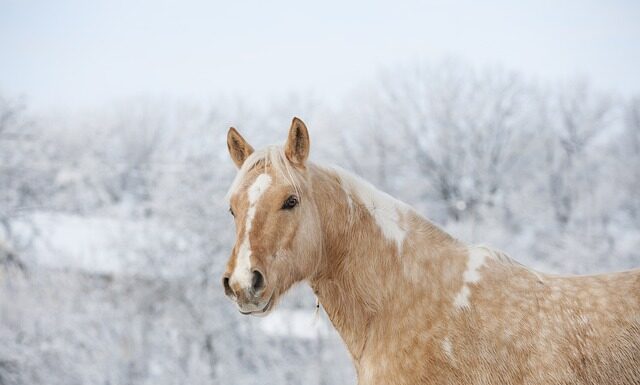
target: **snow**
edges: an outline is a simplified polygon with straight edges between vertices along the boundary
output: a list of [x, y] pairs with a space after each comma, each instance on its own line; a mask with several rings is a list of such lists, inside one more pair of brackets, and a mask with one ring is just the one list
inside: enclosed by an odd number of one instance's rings
[[160, 254], [154, 254], [155, 249], [164, 241], [171, 242], [175, 249], [185, 253], [189, 252], [187, 242], [182, 235], [175, 230], [151, 220], [132, 219], [102, 216], [82, 216], [70, 214], [43, 212], [38, 212], [20, 218], [15, 222], [16, 232], [25, 238], [33, 237], [33, 242], [27, 253], [33, 263], [42, 267], [70, 269], [101, 273], [129, 273], [148, 274], [141, 262], [141, 256], [149, 255], [163, 265], [161, 273], [170, 275], [180, 271], [180, 259], [169, 256], [159, 259]]
[[259, 326], [261, 330], [270, 335], [275, 336], [314, 340], [320, 337], [325, 337], [331, 335], [331, 326], [326, 319], [322, 318], [311, 309], [300, 310], [277, 309], [268, 316], [270, 317], [261, 318], [259, 322]]

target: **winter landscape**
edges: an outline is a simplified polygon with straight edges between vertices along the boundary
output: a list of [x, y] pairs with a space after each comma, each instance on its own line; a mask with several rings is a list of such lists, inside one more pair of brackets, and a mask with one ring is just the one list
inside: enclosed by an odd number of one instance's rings
[[234, 238], [233, 223], [224, 196], [235, 172], [226, 150], [226, 128], [232, 121], [257, 143], [284, 137], [292, 109], [306, 118], [314, 139], [312, 157], [318, 162], [337, 164], [363, 175], [381, 188], [407, 202], [460, 239], [470, 243], [487, 243], [507, 251], [515, 258], [542, 271], [581, 274], [632, 268], [640, 263], [640, 99], [620, 99], [592, 90], [585, 82], [543, 89], [510, 72], [446, 66], [404, 72], [405, 78], [386, 79], [373, 85], [368, 98], [357, 99], [344, 111], [331, 111], [315, 101], [293, 96], [262, 113], [238, 104], [205, 107], [140, 100], [112, 109], [97, 119], [91, 114], [73, 121], [38, 121], [18, 99], [3, 96], [0, 108], [2, 260], [0, 273], [0, 378], [3, 384], [129, 384], [220, 383], [225, 375], [247, 384], [318, 384], [343, 383], [354, 376], [342, 342], [321, 314], [315, 316], [315, 299], [306, 287], [293, 292], [271, 318], [258, 319], [241, 316], [225, 298], [219, 281]]
[[236, 170], [226, 150], [226, 131], [233, 124], [256, 148], [285, 139], [292, 116], [304, 118], [311, 133], [311, 161], [348, 168], [406, 203], [462, 241], [492, 245], [539, 271], [563, 274], [586, 274], [640, 267], [640, 94], [623, 94], [598, 88], [591, 79], [535, 80], [525, 72], [452, 58], [390, 66], [352, 89], [338, 106], [323, 96], [295, 92], [261, 103], [230, 96], [204, 102], [172, 97], [139, 96], [71, 113], [43, 113], [32, 108], [28, 97], [0, 90], [0, 384], [132, 384], [308, 384], [355, 384], [355, 374], [345, 347], [306, 286], [300, 284], [268, 318], [244, 317], [224, 296], [220, 279], [236, 235], [225, 196]]

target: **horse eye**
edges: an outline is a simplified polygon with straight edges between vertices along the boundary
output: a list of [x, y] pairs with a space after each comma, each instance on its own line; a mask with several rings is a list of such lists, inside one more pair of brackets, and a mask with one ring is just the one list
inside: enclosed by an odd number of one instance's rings
[[229, 211], [231, 214], [231, 215], [235, 217], [235, 214], [232, 208], [230, 207], [229, 206]]
[[295, 207], [298, 203], [298, 199], [296, 196], [292, 195], [288, 197], [283, 204], [282, 209], [291, 209]]

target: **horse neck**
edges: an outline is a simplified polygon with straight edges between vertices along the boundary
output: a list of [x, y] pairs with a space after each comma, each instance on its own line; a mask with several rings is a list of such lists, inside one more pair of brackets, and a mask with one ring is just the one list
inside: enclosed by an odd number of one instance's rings
[[[430, 287], [423, 285], [427, 270], [422, 264], [411, 265], [412, 273], [423, 281], [414, 287], [407, 279], [407, 266], [403, 258], [427, 258], [438, 259], [449, 250], [460, 247], [458, 242], [417, 214], [407, 206], [378, 191], [353, 191], [353, 186], [344, 186], [345, 173], [311, 166], [311, 183], [323, 234], [323, 253], [318, 271], [309, 279], [311, 285], [333, 324], [341, 335], [355, 360], [360, 357], [367, 338], [368, 327], [382, 314], [388, 313], [390, 301], [394, 301], [399, 296], [419, 295]], [[388, 203], [367, 201], [371, 194], [379, 194], [376, 199], [389, 199]], [[375, 189], [371, 185], [363, 184], [360, 189]], [[380, 212], [371, 210], [370, 206], [377, 207]], [[413, 255], [418, 251], [424, 255], [419, 256]], [[438, 274], [429, 268], [429, 274]], [[381, 229], [381, 223], [388, 228]]]

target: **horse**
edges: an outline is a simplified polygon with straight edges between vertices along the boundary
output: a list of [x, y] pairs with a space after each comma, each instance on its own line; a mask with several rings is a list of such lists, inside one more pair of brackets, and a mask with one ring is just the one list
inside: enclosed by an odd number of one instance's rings
[[275, 308], [279, 299], [295, 283], [303, 281], [310, 285], [345, 344], [356, 368], [358, 385], [497, 384], [640, 384], [640, 270], [585, 276], [562, 276], [539, 273], [518, 263], [502, 251], [485, 246], [465, 245], [426, 219], [408, 205], [379, 190], [365, 180], [338, 167], [318, 165], [308, 161], [310, 141], [306, 124], [294, 117], [284, 146], [271, 146], [255, 151], [233, 126], [226, 135], [229, 153], [238, 170], [227, 195], [236, 228], [236, 239], [222, 279], [224, 291], [241, 313], [264, 317]]

